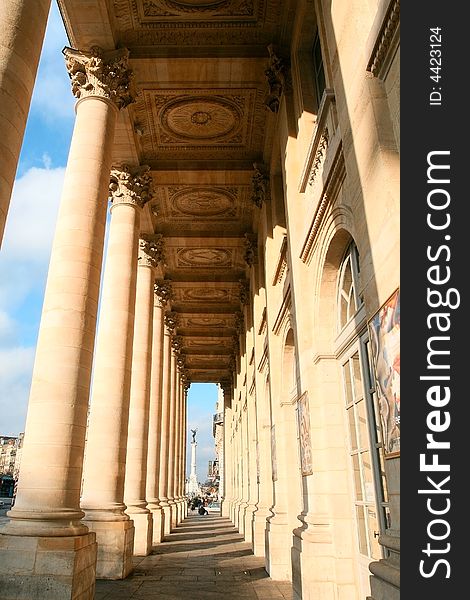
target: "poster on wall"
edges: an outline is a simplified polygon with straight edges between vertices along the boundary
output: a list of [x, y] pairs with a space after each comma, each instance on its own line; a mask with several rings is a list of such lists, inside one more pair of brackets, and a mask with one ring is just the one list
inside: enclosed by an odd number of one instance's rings
[[396, 290], [369, 322], [372, 362], [373, 360], [375, 382], [382, 432], [384, 452], [387, 459], [400, 454], [400, 291]]
[[307, 393], [306, 392], [299, 398], [297, 407], [299, 432], [300, 448], [301, 470], [302, 476], [313, 474], [312, 451], [311, 446], [310, 423], [310, 419]]
[[275, 429], [275, 425], [272, 425], [271, 430], [271, 447], [272, 469], [272, 481], [277, 481], [278, 476], [277, 475], [277, 469], [276, 450]]

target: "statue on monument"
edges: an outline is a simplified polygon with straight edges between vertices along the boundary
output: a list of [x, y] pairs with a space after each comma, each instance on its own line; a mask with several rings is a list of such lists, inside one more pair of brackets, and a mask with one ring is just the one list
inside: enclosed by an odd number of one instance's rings
[[192, 442], [195, 442], [196, 441], [195, 437], [196, 439], [197, 427], [195, 430], [191, 429], [192, 437]]

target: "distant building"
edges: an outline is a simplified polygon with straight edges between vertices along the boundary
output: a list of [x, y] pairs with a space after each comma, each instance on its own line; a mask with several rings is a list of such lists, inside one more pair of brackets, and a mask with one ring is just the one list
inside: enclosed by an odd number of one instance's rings
[[15, 478], [18, 478], [19, 467], [21, 456], [21, 452], [23, 443], [24, 433], [20, 433], [18, 437], [10, 436], [0, 436], [0, 475], [10, 475]]

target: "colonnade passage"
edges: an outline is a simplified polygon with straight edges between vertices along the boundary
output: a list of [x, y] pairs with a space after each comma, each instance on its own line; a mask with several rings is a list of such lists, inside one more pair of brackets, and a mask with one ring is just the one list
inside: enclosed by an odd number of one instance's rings
[[[62, 52], [76, 102], [76, 114], [49, 268], [32, 380], [16, 500], [0, 533], [0, 600], [88, 600], [134, 590], [136, 598], [148, 598], [170, 578], [175, 599], [208, 568], [207, 586], [219, 589], [226, 568], [247, 562], [248, 592], [243, 597], [339, 600], [398, 600], [400, 540], [399, 245], [399, 0], [332, 2], [325, 0], [57, 0], [70, 43]], [[51, 0], [14, 0], [0, 4], [0, 235], [4, 225]], [[214, 421], [220, 468], [221, 518], [204, 521], [187, 514], [186, 487], [187, 393], [192, 383], [218, 383], [220, 392]], [[263, 594], [266, 573], [281, 586]], [[226, 546], [230, 549], [223, 564], [216, 561]]]
[[292, 588], [289, 582], [274, 581], [266, 574], [262, 557], [255, 557], [249, 544], [228, 519], [212, 514], [202, 517], [196, 514], [190, 515], [159, 545], [146, 557], [134, 557], [134, 571], [126, 580], [114, 581], [98, 580], [94, 600], [131, 600], [190, 600], [197, 599], [218, 600], [222, 598], [230, 600], [291, 600], [293, 596]]

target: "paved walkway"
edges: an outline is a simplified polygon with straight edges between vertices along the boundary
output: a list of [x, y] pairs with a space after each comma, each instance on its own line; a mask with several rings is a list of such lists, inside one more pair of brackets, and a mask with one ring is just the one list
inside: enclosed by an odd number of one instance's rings
[[162, 543], [153, 549], [152, 554], [144, 558], [135, 558], [135, 571], [124, 581], [97, 581], [95, 600], [249, 600], [292, 600], [291, 584], [287, 582], [277, 582], [270, 579], [264, 569], [264, 559], [253, 556], [250, 544], [246, 543], [227, 518], [210, 514], [206, 516], [191, 515]]

